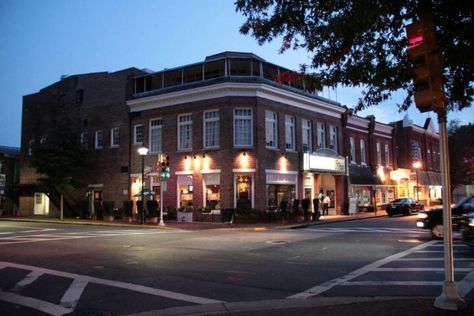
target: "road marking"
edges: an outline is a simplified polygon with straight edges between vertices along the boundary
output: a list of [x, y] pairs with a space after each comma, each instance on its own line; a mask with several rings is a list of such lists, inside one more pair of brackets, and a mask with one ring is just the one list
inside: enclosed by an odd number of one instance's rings
[[37, 280], [43, 273], [38, 271], [33, 271], [28, 274], [21, 280], [16, 284], [12, 290], [12, 291], [17, 292], [19, 292], [21, 289]]
[[71, 312], [74, 310], [57, 305], [44, 301], [29, 297], [23, 296], [13, 293], [0, 290], [0, 300], [20, 305], [28, 307], [33, 309], [38, 310], [51, 315], [58, 316], [66, 314]]
[[352, 282], [345, 282], [340, 284], [340, 285], [345, 286], [439, 286], [443, 285], [443, 281], [356, 281]]
[[[402, 258], [396, 259], [393, 261], [442, 261], [445, 259], [441, 257], [439, 258]], [[474, 258], [454, 258], [454, 261], [474, 261]]]
[[[430, 271], [435, 272], [440, 272], [445, 270], [443, 266], [443, 268], [431, 268], [425, 267], [427, 268], [378, 268], [373, 270], [373, 271], [378, 272], [396, 272], [400, 271], [400, 272], [404, 271], [409, 272], [426, 272]], [[472, 271], [472, 268], [454, 268], [455, 273], [456, 272], [468, 272]]]
[[98, 278], [82, 275], [49, 269], [38, 267], [14, 263], [8, 262], [0, 262], [0, 265], [26, 270], [37, 271], [42, 273], [74, 279], [78, 279], [92, 283], [110, 286], [134, 291], [173, 299], [198, 304], [206, 304], [223, 303], [223, 301], [194, 296], [150, 287], [129, 283]]
[[88, 280], [84, 278], [75, 278], [67, 290], [62, 297], [60, 305], [64, 307], [70, 308], [74, 309], [78, 302], [84, 290], [88, 283]]
[[466, 275], [461, 281], [457, 283], [458, 290], [461, 297], [465, 297], [474, 287], [474, 271], [472, 271], [472, 272]]
[[391, 261], [395, 260], [410, 254], [414, 252], [428, 247], [432, 245], [438, 241], [432, 241], [413, 247], [401, 252], [384, 258], [367, 265], [348, 274], [344, 276], [337, 278], [333, 279], [299, 293], [289, 296], [286, 298], [295, 299], [307, 299], [314, 296], [318, 295], [331, 289], [334, 287], [342, 284], [380, 267], [386, 264]]

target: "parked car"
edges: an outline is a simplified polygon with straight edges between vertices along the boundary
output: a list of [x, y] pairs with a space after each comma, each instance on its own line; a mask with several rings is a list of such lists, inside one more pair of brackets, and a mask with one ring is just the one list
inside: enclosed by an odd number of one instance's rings
[[[438, 239], [443, 239], [443, 208], [436, 208], [434, 209], [422, 211], [418, 214], [418, 218], [416, 224], [418, 228], [427, 229], [431, 231], [433, 238]], [[474, 194], [461, 200], [456, 204], [451, 207], [452, 220], [453, 230], [459, 230], [462, 226], [462, 221], [463, 215], [468, 213], [474, 211]]]
[[411, 198], [401, 198], [391, 201], [388, 205], [387, 204], [385, 209], [389, 217], [391, 217], [394, 215], [398, 214], [407, 215], [411, 215], [413, 211], [414, 212], [417, 212], [424, 209], [424, 208], [423, 204], [422, 204], [416, 200]]
[[474, 212], [472, 212], [465, 215], [464, 215], [461, 221], [462, 225], [462, 228], [463, 242], [472, 247], [474, 247]]

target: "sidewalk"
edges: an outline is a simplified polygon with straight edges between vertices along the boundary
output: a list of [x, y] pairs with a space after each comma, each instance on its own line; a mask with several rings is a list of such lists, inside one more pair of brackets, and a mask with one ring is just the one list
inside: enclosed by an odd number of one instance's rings
[[257, 231], [262, 230], [293, 229], [338, 222], [358, 220], [387, 216], [385, 211], [377, 211], [376, 215], [374, 212], [363, 213], [359, 213], [352, 215], [336, 215], [322, 216], [319, 221], [279, 223], [274, 222], [248, 223], [196, 222], [165, 221], [165, 226], [160, 226], [157, 224], [151, 224], [129, 223], [121, 220], [117, 220], [110, 222], [99, 220], [77, 219], [65, 219], [61, 221], [57, 218], [43, 217], [36, 216], [28, 217], [0, 217], [0, 221], [31, 222], [61, 224], [84, 225], [106, 226], [117, 227], [153, 229], [175, 229], [195, 231], [201, 230], [222, 229], [227, 229], [231, 228], [253, 230]]

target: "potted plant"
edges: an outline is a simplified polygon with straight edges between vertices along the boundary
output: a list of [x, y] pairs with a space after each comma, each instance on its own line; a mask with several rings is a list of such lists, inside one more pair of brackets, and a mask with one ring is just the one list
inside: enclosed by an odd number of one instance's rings
[[202, 221], [211, 221], [211, 212], [212, 208], [210, 206], [207, 206], [199, 208], [199, 220]]
[[126, 221], [130, 223], [131, 222], [133, 221], [133, 216], [132, 212], [133, 208], [133, 201], [123, 201], [123, 213]]
[[147, 217], [150, 222], [150, 223], [155, 224], [158, 222], [158, 202], [155, 200], [150, 200], [146, 202], [147, 210], [148, 212]]
[[280, 203], [280, 207], [282, 218], [283, 221], [288, 220], [289, 215], [287, 210], [288, 202], [289, 201], [283, 200]]
[[113, 216], [114, 202], [112, 201], [104, 201], [103, 204], [103, 217], [104, 221], [109, 221], [109, 222], [113, 221]]
[[296, 199], [294, 199], [293, 202], [293, 211], [292, 216], [294, 220], [298, 222], [303, 221], [303, 218], [300, 209], [300, 200]]
[[137, 210], [136, 217], [136, 221], [141, 222], [141, 217], [142, 219], [141, 215], [144, 210], [143, 207], [144, 209], [143, 201], [139, 200], [136, 201]]
[[93, 202], [94, 208], [93, 218], [96, 220], [103, 220], [103, 206], [102, 201], [95, 201]]

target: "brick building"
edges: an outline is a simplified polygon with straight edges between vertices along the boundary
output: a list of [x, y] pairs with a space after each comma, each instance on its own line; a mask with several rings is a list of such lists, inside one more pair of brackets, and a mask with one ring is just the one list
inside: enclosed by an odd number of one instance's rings
[[84, 189], [65, 195], [65, 207], [72, 210], [79, 211], [81, 202], [88, 191], [94, 199], [99, 200], [103, 199], [119, 201], [128, 198], [128, 193], [124, 191], [129, 187], [129, 112], [125, 100], [133, 93], [132, 78], [145, 72], [131, 68], [111, 73], [104, 72], [67, 76], [63, 76], [60, 81], [42, 89], [36, 93], [24, 96], [23, 101], [22, 133], [21, 140], [20, 209], [24, 215], [41, 215], [58, 216], [58, 200], [50, 200], [44, 193], [40, 192], [36, 185], [37, 175], [34, 169], [29, 167], [29, 158], [31, 154], [31, 147], [34, 142], [40, 142], [47, 138], [53, 126], [66, 123], [88, 151], [88, 170], [80, 180], [86, 185]]
[[0, 146], [0, 215], [6, 214], [9, 215], [15, 215], [15, 211], [18, 210], [18, 187], [20, 166], [19, 161], [20, 153], [20, 149], [16, 147]]
[[441, 190], [440, 155], [439, 136], [435, 129], [434, 124], [431, 118], [426, 119], [424, 126], [419, 126], [413, 123], [406, 114], [403, 120], [398, 121], [390, 124], [394, 127], [394, 138], [396, 141], [396, 148], [398, 160], [398, 168], [392, 172], [392, 179], [397, 181], [397, 188], [398, 196], [417, 198], [426, 205], [436, 203], [438, 199], [441, 199]]
[[[93, 212], [93, 200], [110, 200], [120, 207], [125, 200], [137, 200], [142, 187], [142, 160], [137, 148], [146, 147], [150, 150], [144, 158], [145, 180], [143, 186], [155, 192], [154, 198], [172, 208], [209, 207], [217, 210], [238, 207], [252, 208], [262, 211], [280, 206], [281, 201], [316, 197], [320, 192], [331, 197], [330, 213], [339, 214], [348, 210], [349, 198], [357, 198], [358, 207], [366, 208], [384, 204], [396, 196], [396, 185], [390, 175], [397, 168], [394, 136], [398, 130], [396, 126], [376, 122], [374, 117], [363, 118], [350, 114], [346, 107], [308, 91], [305, 80], [288, 70], [249, 53], [225, 52], [207, 57], [201, 62], [156, 72], [146, 72], [133, 68], [111, 73], [100, 73], [69, 76], [35, 94], [24, 96], [22, 139], [22, 165], [21, 182], [24, 188], [19, 207], [27, 214], [57, 216], [57, 206], [44, 204], [49, 200], [33, 186], [37, 176], [28, 166], [29, 146], [47, 136], [48, 126], [59, 120], [67, 119], [83, 145], [89, 149], [90, 168], [83, 178], [88, 187], [67, 198], [73, 207], [86, 198]], [[169, 157], [171, 176], [163, 185], [163, 198], [157, 165], [161, 155]]]

